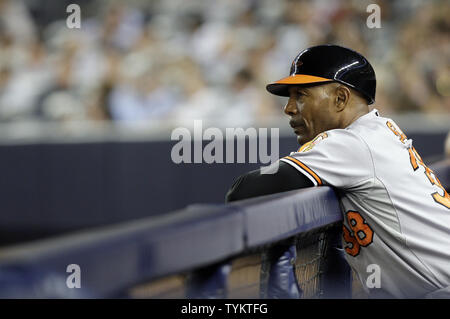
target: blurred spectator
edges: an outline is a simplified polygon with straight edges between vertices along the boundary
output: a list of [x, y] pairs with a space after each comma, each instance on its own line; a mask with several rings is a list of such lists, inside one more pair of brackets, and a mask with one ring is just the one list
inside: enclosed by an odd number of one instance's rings
[[6, 34], [14, 39], [15, 42], [19, 45], [26, 45], [30, 43], [35, 39], [37, 30], [25, 2], [23, 1], [0, 0], [0, 22], [2, 33]]
[[21, 64], [9, 63], [13, 57], [6, 58], [3, 61], [2, 69], [4, 69], [6, 79], [2, 85], [3, 89], [0, 98], [0, 120], [14, 120], [29, 119], [34, 117], [38, 101], [39, 95], [50, 86], [53, 71], [50, 67], [46, 50], [41, 42], [34, 42], [27, 46], [28, 50], [24, 56]]

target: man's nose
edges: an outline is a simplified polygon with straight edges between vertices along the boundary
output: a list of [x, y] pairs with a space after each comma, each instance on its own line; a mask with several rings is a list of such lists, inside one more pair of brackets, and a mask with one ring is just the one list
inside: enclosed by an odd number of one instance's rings
[[288, 101], [284, 108], [284, 113], [290, 116], [292, 116], [298, 113], [298, 109], [297, 102], [295, 98], [291, 96]]

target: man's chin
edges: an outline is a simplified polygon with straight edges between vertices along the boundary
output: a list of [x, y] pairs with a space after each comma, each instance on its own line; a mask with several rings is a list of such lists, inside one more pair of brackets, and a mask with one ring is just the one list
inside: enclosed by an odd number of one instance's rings
[[307, 139], [309, 138], [303, 135], [297, 135], [297, 141], [300, 146], [301, 146], [310, 141], [312, 139]]

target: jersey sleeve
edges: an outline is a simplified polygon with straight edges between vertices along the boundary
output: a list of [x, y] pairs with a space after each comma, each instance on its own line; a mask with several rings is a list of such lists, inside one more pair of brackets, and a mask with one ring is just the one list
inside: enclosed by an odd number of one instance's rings
[[327, 185], [344, 189], [349, 188], [363, 181], [373, 178], [374, 174], [373, 164], [369, 148], [359, 136], [349, 130], [340, 129], [325, 132], [320, 134], [311, 141], [302, 146], [299, 150], [280, 160], [291, 165], [311, 180], [315, 186]]

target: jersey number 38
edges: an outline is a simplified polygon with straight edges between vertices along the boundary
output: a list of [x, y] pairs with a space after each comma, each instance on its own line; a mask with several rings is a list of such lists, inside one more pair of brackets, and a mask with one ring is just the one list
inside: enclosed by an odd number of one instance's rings
[[343, 235], [344, 239], [347, 244], [345, 250], [348, 254], [354, 257], [358, 255], [360, 251], [361, 247], [365, 247], [371, 244], [373, 240], [373, 231], [370, 226], [366, 223], [365, 219], [356, 211], [347, 211], [346, 216], [350, 230], [343, 224]]

